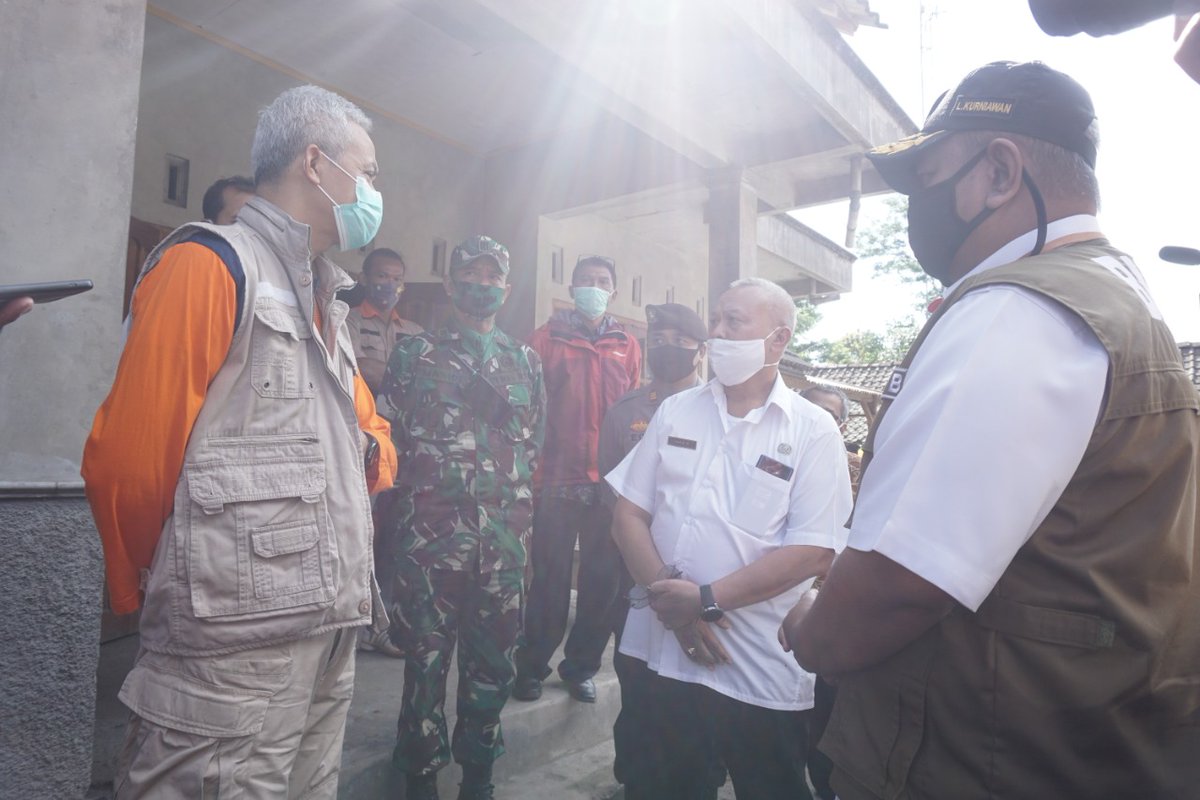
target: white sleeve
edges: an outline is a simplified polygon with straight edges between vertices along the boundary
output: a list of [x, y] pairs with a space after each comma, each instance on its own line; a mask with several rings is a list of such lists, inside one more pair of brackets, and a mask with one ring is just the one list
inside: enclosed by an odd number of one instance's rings
[[664, 417], [663, 411], [671, 405], [671, 398], [667, 398], [651, 417], [642, 438], [615, 468], [603, 477], [614, 492], [653, 516], [661, 445], [662, 429], [659, 421]]
[[878, 428], [872, 462], [863, 475], [848, 547], [878, 552], [933, 583], [973, 611], [987, 597], [1015, 555], [1050, 511], [1079, 465], [1095, 426], [1107, 383], [1108, 355], [1091, 330], [1069, 310], [1036, 294], [1014, 287], [994, 286], [971, 292], [947, 312], [925, 341], [909, 369], [902, 388]]
[[783, 538], [783, 545], [806, 545], [840, 550], [844, 547], [846, 539], [845, 523], [851, 509], [851, 493], [845, 447], [841, 435], [826, 413], [810, 435], [798, 464], [790, 495], [788, 516]]

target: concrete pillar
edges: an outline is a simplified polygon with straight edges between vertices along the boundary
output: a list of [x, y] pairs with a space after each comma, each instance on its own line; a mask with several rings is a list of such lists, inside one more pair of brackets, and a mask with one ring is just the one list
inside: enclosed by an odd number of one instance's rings
[[709, 179], [709, 197], [705, 215], [709, 234], [709, 268], [707, 309], [712, 309], [718, 296], [736, 279], [757, 275], [757, 217], [758, 199], [753, 189], [745, 183], [740, 168], [711, 173]]
[[104, 3], [19, 0], [0, 5], [0, 159], [5, 190], [0, 193], [0, 281], [7, 283], [90, 278], [97, 284], [93, 292], [38, 307], [0, 334], [0, 526], [5, 544], [0, 579], [9, 600], [0, 619], [0, 720], [0, 796], [27, 798], [78, 798], [89, 785], [101, 598], [102, 567], [96, 534], [82, 496], [79, 468], [82, 447], [95, 411], [108, 388], [118, 356], [146, 0], [110, 0]]

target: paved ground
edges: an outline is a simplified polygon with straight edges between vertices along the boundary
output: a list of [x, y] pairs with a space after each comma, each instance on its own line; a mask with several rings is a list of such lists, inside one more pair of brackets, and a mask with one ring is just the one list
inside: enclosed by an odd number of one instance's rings
[[[619, 689], [611, 665], [611, 645], [597, 679], [598, 701], [594, 706], [573, 701], [556, 677], [546, 682], [543, 697], [534, 703], [510, 702], [502, 715], [507, 752], [496, 764], [497, 797], [507, 800], [616, 800], [622, 791], [612, 776], [611, 726], [619, 709]], [[359, 653], [356, 677], [356, 692], [348, 720], [339, 800], [403, 799], [403, 789], [394, 785], [389, 764], [402, 685], [403, 662], [374, 653]], [[98, 691], [93, 766], [93, 787], [88, 800], [111, 800], [111, 780], [128, 713], [117, 699], [117, 692], [136, 655], [139, 638], [132, 636], [102, 645], [98, 674]], [[460, 776], [455, 765], [443, 770], [439, 781], [442, 797], [455, 797]], [[456, 667], [452, 667], [448, 697], [455, 697]], [[727, 786], [721, 800], [734, 798]], [[446, 709], [453, 726], [453, 708]]]

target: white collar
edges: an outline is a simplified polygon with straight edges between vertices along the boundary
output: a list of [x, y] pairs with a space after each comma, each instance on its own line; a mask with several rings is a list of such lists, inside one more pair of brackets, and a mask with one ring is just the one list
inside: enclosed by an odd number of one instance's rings
[[[776, 377], [768, 396], [762, 405], [752, 410], [743, 418], [733, 418], [739, 420], [756, 421], [767, 407], [773, 405], [777, 407], [790, 419], [791, 415], [791, 408], [787, 401], [793, 395], [792, 391], [786, 384], [781, 373], [777, 371]], [[717, 379], [711, 378], [707, 386], [711, 392], [720, 411], [727, 414], [727, 399], [724, 386]]]
[[[1031, 252], [1037, 240], [1037, 230], [1033, 229], [1015, 238], [995, 251], [957, 281], [943, 291], [943, 296], [947, 298], [956, 287], [966, 279], [990, 269], [1008, 264], [1018, 260]], [[1098, 220], [1094, 215], [1080, 214], [1059, 219], [1048, 223], [1046, 231], [1046, 242], [1048, 243], [1060, 238], [1081, 233], [1095, 233], [1100, 236]]]

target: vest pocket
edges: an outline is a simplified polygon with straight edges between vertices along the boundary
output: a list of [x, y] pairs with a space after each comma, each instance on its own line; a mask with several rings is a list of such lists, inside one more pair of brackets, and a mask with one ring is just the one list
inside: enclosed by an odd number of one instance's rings
[[301, 521], [265, 527], [250, 532], [254, 557], [251, 562], [255, 597], [260, 601], [321, 588], [321, 565], [318, 547], [321, 532], [316, 525]]
[[251, 382], [256, 392], [263, 398], [284, 399], [310, 398], [315, 396], [315, 389], [308, 373], [308, 341], [311, 337], [311, 331], [299, 311], [273, 299], [259, 297], [255, 302], [251, 350]]
[[195, 617], [267, 617], [331, 606], [336, 594], [335, 566], [336, 552], [325, 499], [325, 465], [316, 436], [296, 435], [229, 437], [212, 439], [185, 470], [190, 500], [183, 537], [186, 564], [186, 581]]
[[881, 664], [845, 676], [838, 685], [836, 702], [820, 746], [836, 766], [877, 797], [886, 798], [900, 797], [907, 786], [910, 768], [924, 739], [926, 698], [931, 670], [941, 639], [940, 627], [936, 627]]

